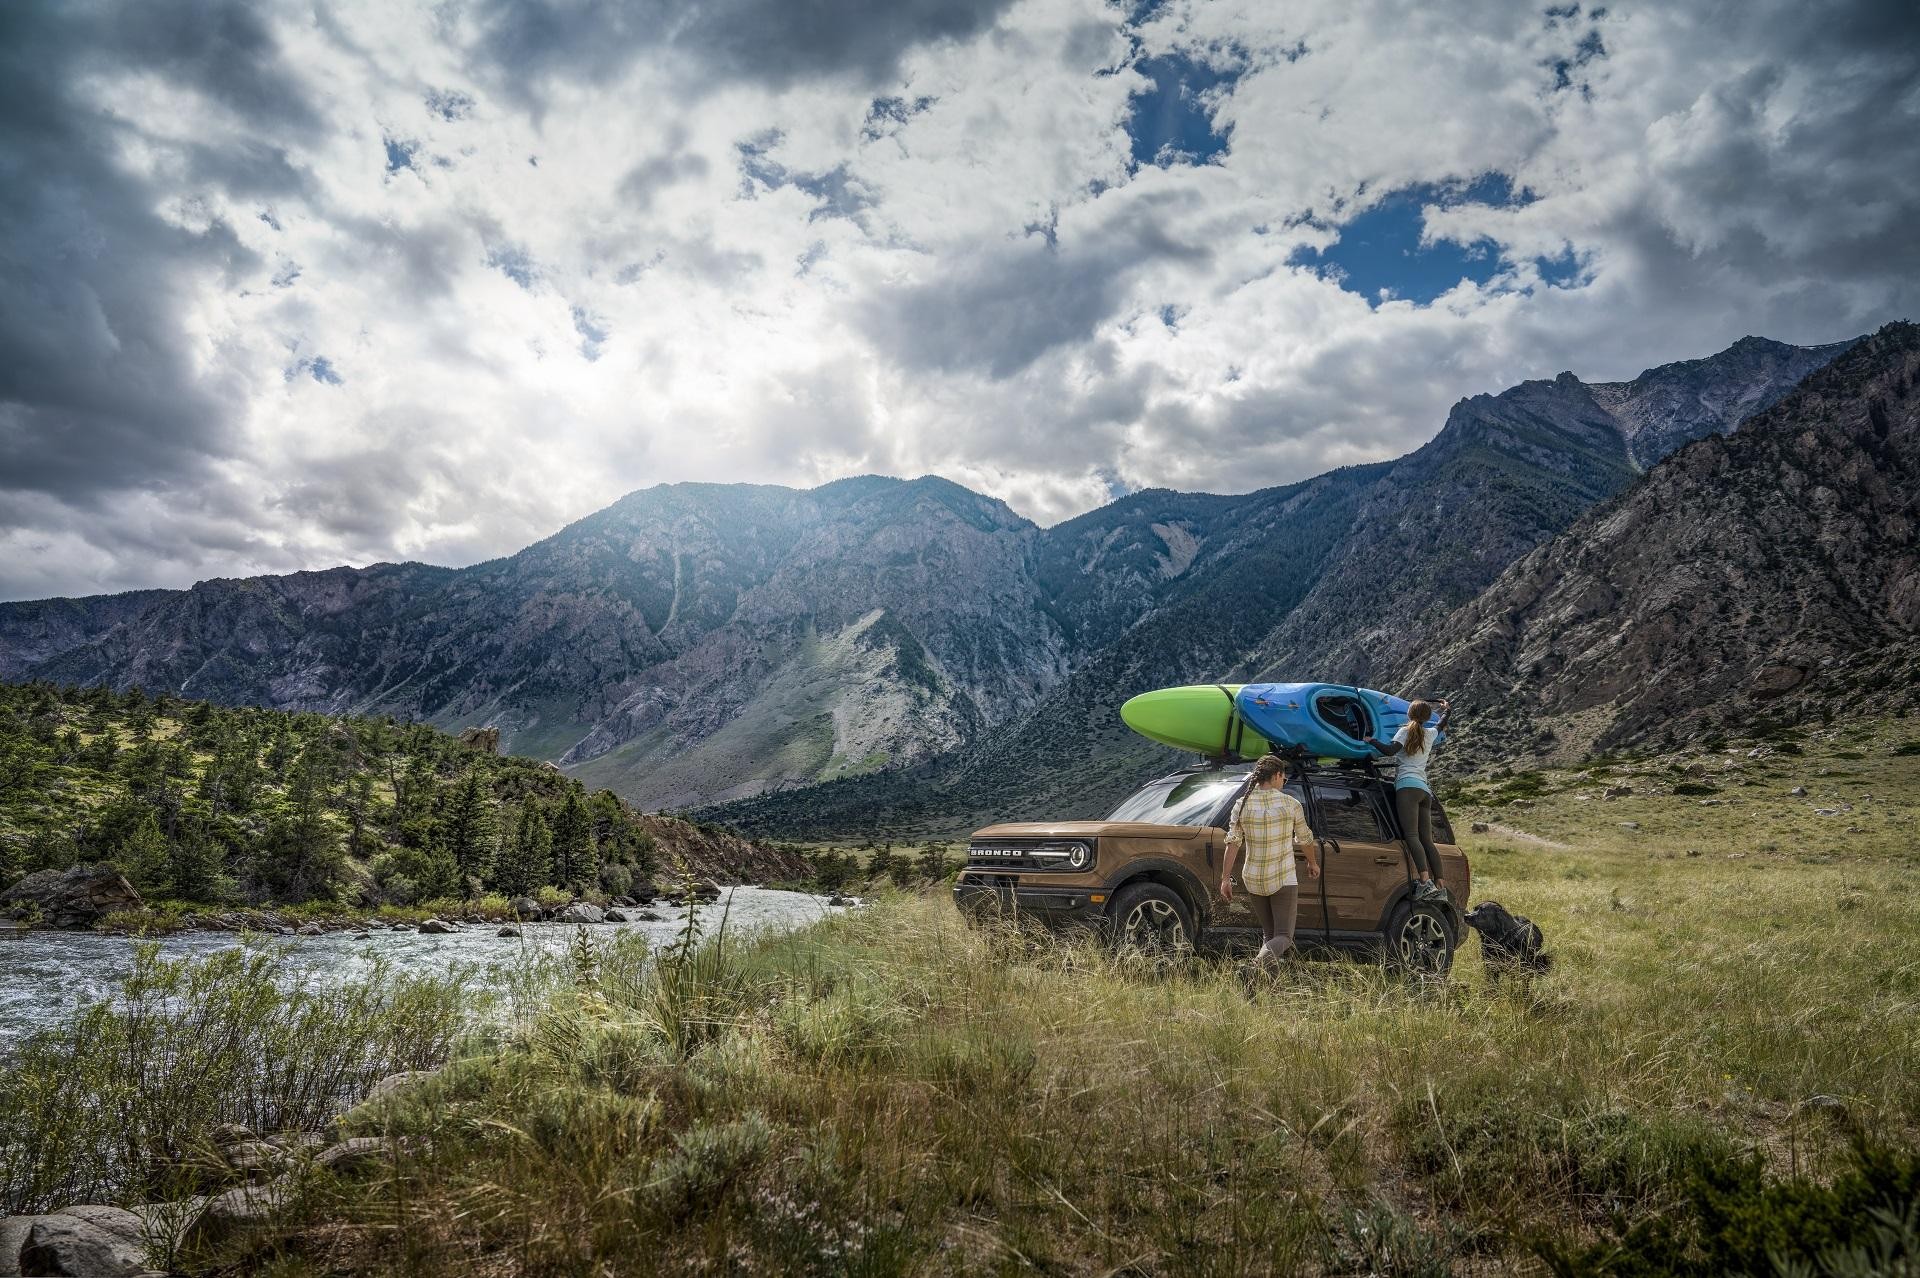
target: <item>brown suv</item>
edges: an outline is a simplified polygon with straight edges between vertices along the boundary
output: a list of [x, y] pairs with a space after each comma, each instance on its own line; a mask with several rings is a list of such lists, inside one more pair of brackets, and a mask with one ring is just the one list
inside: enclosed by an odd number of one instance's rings
[[[955, 902], [966, 912], [1012, 911], [1050, 921], [1098, 925], [1123, 942], [1145, 945], [1231, 943], [1259, 935], [1241, 889], [1229, 903], [1217, 893], [1227, 824], [1233, 804], [1250, 784], [1249, 765], [1206, 765], [1183, 770], [1143, 786], [1103, 821], [1005, 824], [983, 828], [971, 837], [967, 861], [954, 887]], [[1320, 848], [1323, 875], [1315, 881], [1302, 875], [1296, 938], [1301, 947], [1358, 951], [1421, 972], [1446, 972], [1464, 932], [1471, 871], [1436, 800], [1433, 824], [1451, 903], [1412, 900], [1412, 871], [1397, 829], [1390, 781], [1367, 764], [1310, 766], [1286, 788], [1304, 804]]]

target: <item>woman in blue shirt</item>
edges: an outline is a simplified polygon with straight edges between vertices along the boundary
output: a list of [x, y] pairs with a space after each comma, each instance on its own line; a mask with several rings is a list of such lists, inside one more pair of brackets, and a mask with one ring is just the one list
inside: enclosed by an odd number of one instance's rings
[[[1396, 782], [1396, 804], [1402, 832], [1418, 876], [1413, 895], [1422, 899], [1445, 899], [1446, 893], [1441, 878], [1439, 854], [1432, 835], [1432, 797], [1428, 779], [1428, 765], [1437, 742], [1437, 733], [1444, 731], [1450, 718], [1450, 704], [1443, 699], [1432, 703], [1422, 700], [1410, 704], [1407, 723], [1397, 730], [1390, 744], [1368, 737], [1366, 743], [1381, 754], [1400, 760]], [[1430, 728], [1426, 725], [1437, 704], [1442, 714], [1437, 724]]]

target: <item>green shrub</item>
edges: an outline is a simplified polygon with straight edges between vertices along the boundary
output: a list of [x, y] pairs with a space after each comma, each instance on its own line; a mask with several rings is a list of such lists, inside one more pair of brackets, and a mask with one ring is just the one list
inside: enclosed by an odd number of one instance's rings
[[1681, 782], [1673, 785], [1673, 793], [1677, 796], [1704, 796], [1718, 793], [1718, 788], [1712, 785], [1695, 782]]
[[[1653, 1278], [1668, 1275], [1693, 1278], [1730, 1274], [1844, 1274], [1863, 1271], [1889, 1275], [1913, 1274], [1920, 1256], [1914, 1249], [1913, 1221], [1920, 1206], [1920, 1150], [1890, 1150], [1861, 1143], [1853, 1148], [1851, 1165], [1827, 1183], [1804, 1177], [1770, 1181], [1763, 1160], [1756, 1154], [1700, 1156], [1675, 1181], [1682, 1201], [1677, 1209], [1615, 1228], [1612, 1238], [1584, 1245], [1544, 1241], [1536, 1250], [1560, 1278]], [[1888, 1263], [1861, 1266], [1877, 1253]]]
[[84, 1009], [68, 1026], [30, 1037], [0, 1074], [0, 1210], [12, 1213], [49, 1210], [68, 1203], [105, 1201], [164, 1188], [169, 1168], [190, 1158], [218, 1124], [234, 1120], [260, 1132], [316, 1129], [381, 1077], [401, 1070], [434, 1067], [444, 1060], [460, 1024], [466, 976], [401, 976], [379, 961], [366, 977], [331, 986], [290, 970], [283, 951], [229, 949], [204, 958], [166, 959], [152, 943], [135, 948], [132, 969], [113, 997]]

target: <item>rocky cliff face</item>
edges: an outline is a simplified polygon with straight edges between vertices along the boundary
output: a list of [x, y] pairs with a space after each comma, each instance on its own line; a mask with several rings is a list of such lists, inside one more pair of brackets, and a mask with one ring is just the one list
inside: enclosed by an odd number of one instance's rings
[[1263, 640], [1242, 673], [1277, 679], [1314, 678], [1373, 686], [1403, 666], [1429, 627], [1487, 587], [1508, 564], [1562, 530], [1591, 505], [1627, 487], [1643, 469], [1681, 443], [1730, 430], [1748, 413], [1768, 406], [1849, 344], [1802, 348], [1747, 337], [1717, 356], [1652, 368], [1630, 382], [1586, 385], [1570, 373], [1459, 402], [1434, 440], [1391, 467], [1359, 513], [1354, 533], [1338, 549], [1311, 593]]
[[166, 689], [223, 702], [336, 712], [391, 712], [454, 728], [486, 723], [501, 727], [503, 749], [554, 759], [649, 806], [674, 806], [907, 762], [956, 745], [981, 727], [1025, 708], [1062, 677], [1073, 655], [1030, 567], [1038, 529], [1002, 504], [936, 478], [908, 482], [867, 477], [805, 492], [762, 486], [677, 485], [638, 492], [514, 556], [458, 571], [408, 564], [202, 584], [135, 602], [85, 601], [0, 606], [0, 626], [16, 676]]
[[1672, 443], [1720, 432], [1835, 352], [1746, 339], [1720, 356], [1651, 370], [1631, 382], [1588, 386], [1569, 374], [1460, 402], [1435, 440], [1406, 458], [1238, 497], [1146, 491], [1042, 531], [998, 502], [939, 479], [854, 478], [807, 491], [756, 485], [669, 485], [637, 492], [518, 554], [458, 571], [408, 563], [199, 584], [190, 590], [0, 606], [0, 676], [164, 689], [218, 701], [337, 712], [389, 712], [453, 729], [497, 725], [503, 750], [546, 758], [649, 807], [684, 807], [832, 781], [830, 791], [764, 799], [764, 811], [819, 813], [827, 793], [861, 821], [879, 804], [950, 813], [987, 802], [1002, 811], [1091, 810], [1166, 757], [1123, 731], [1112, 708], [1133, 691], [1174, 682], [1257, 675], [1381, 681], [1404, 669], [1417, 637], [1590, 507], [1620, 490]]
[[1630, 491], [1588, 513], [1563, 534], [1516, 562], [1490, 589], [1441, 625], [1403, 675], [1405, 686], [1442, 689], [1479, 713], [1461, 747], [1483, 755], [1533, 752], [1571, 756], [1632, 744], [1674, 742], [1713, 728], [1750, 727], [1757, 719], [1822, 717], [1864, 708], [1893, 713], [1920, 704], [1920, 327], [1897, 323], [1864, 340], [1727, 437], [1710, 436], [1673, 454]]

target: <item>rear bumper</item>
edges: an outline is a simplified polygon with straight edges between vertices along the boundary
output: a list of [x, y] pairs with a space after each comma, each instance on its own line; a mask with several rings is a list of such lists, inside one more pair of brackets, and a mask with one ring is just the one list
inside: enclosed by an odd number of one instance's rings
[[[1052, 921], [1095, 921], [1104, 916], [1104, 894], [1090, 887], [1059, 885], [1036, 885], [1030, 880], [1023, 882], [1016, 876], [968, 871], [958, 879], [953, 890], [955, 905], [971, 915], [1028, 914]], [[1096, 895], [1103, 896], [1100, 903], [1091, 899]]]

